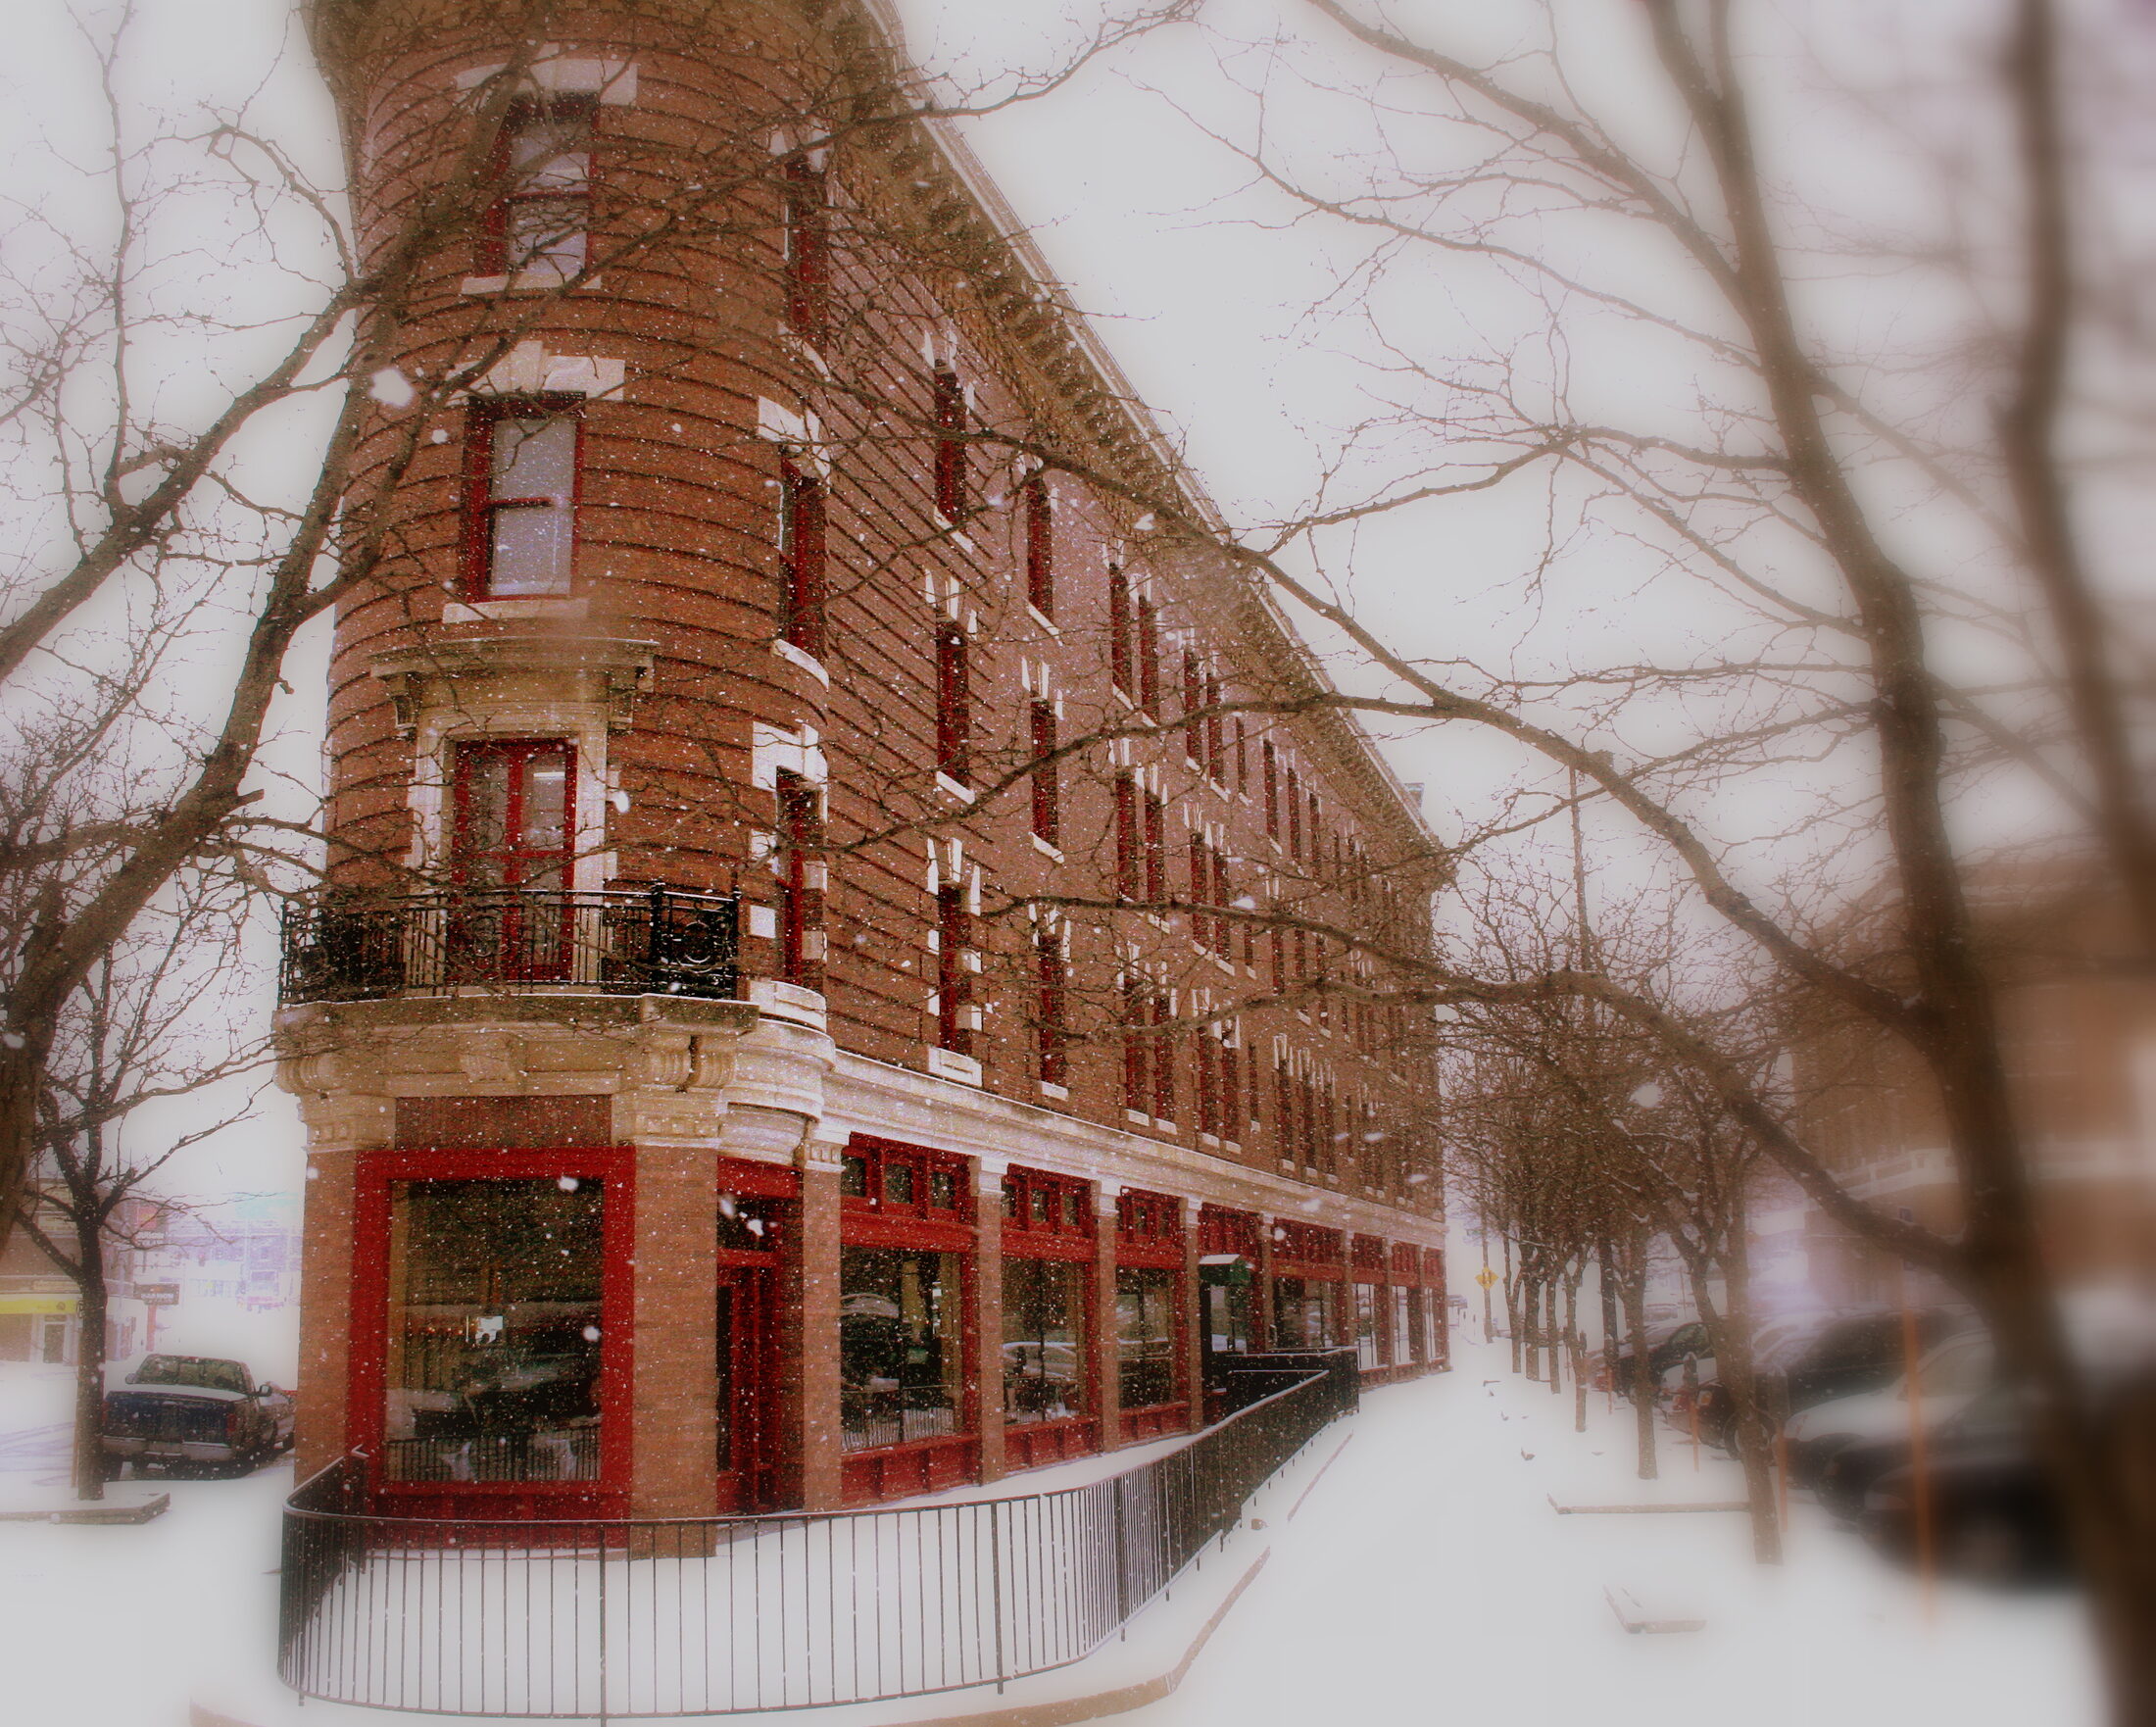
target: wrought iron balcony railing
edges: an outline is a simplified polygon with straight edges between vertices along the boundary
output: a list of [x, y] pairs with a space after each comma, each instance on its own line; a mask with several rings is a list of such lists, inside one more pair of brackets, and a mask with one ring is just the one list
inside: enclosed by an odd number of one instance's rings
[[291, 908], [283, 923], [280, 1000], [286, 1004], [380, 999], [407, 994], [562, 987], [614, 994], [669, 994], [709, 999], [733, 997], [738, 985], [739, 897], [693, 894], [657, 886], [643, 891], [454, 890], [379, 900]]

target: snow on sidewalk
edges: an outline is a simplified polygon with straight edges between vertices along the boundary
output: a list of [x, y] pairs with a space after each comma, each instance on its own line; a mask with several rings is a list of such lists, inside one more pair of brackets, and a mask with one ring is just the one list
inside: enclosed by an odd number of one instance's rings
[[[1366, 1399], [1353, 1440], [1286, 1526], [1272, 1530], [1273, 1557], [1170, 1698], [1119, 1719], [1133, 1727], [1273, 1727], [1277, 1724], [1504, 1723], [1504, 1727], [1667, 1727], [1671, 1721], [1727, 1720], [1762, 1727], [2093, 1727], [2100, 1711], [2079, 1605], [2065, 1593], [2004, 1594], [1945, 1585], [1933, 1627], [1922, 1624], [1915, 1584], [1804, 1503], [1795, 1505], [1788, 1565], [1755, 1566], [1740, 1512], [1558, 1516], [1549, 1505], [1740, 1499], [1737, 1467], [1709, 1451], [1695, 1472], [1690, 1447], [1663, 1426], [1662, 1481], [1636, 1480], [1630, 1411], [1592, 1397], [1589, 1433], [1572, 1433], [1573, 1399], [1512, 1377], [1502, 1348], [1461, 1344], [1452, 1373], [1378, 1392]], [[1628, 1635], [1604, 1594], [1624, 1587], [1660, 1612], [1705, 1619], [1698, 1633]]]

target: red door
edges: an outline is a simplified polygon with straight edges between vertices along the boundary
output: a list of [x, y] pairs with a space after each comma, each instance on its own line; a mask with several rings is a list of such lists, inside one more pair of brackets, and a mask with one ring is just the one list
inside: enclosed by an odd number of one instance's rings
[[492, 982], [552, 981], [568, 977], [573, 944], [570, 906], [566, 896], [573, 850], [573, 748], [562, 739], [467, 744], [457, 752], [451, 854], [459, 901], [449, 933], [451, 970], [461, 977]]
[[716, 1275], [716, 1510], [721, 1514], [766, 1510], [774, 1507], [773, 1456], [773, 1405], [771, 1270], [762, 1266], [719, 1266]]

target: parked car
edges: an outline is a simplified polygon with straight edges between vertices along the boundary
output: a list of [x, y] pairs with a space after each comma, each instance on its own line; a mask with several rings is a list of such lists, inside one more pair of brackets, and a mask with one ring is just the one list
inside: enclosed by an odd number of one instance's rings
[[108, 1386], [104, 1400], [101, 1442], [109, 1474], [117, 1476], [123, 1465], [172, 1473], [243, 1473], [292, 1446], [293, 1403], [289, 1394], [265, 1380], [258, 1381], [241, 1361], [227, 1358], [152, 1354]]
[[1785, 1428], [1789, 1474], [1795, 1484], [1820, 1489], [1822, 1501], [1839, 1515], [1854, 1515], [1861, 1503], [1861, 1486], [1847, 1498], [1859, 1470], [1842, 1471], [1830, 1487], [1826, 1477], [1835, 1456], [1847, 1447], [1907, 1446], [1913, 1418], [1929, 1431], [1952, 1419], [1993, 1382], [1993, 1354], [1988, 1337], [1979, 1329], [1951, 1333], [1919, 1360], [1917, 1375], [1918, 1407], [1912, 1413], [1908, 1376], [1900, 1374], [1885, 1389], [1825, 1401], [1791, 1414]]
[[[1695, 1319], [1656, 1321], [1645, 1326], [1648, 1373], [1657, 1383], [1671, 1368], [1681, 1368], [1686, 1359], [1706, 1357], [1709, 1347], [1705, 1325]], [[1633, 1354], [1629, 1343], [1621, 1343], [1612, 1360], [1605, 1365], [1610, 1384], [1620, 1394], [1628, 1394], [1632, 1385]]]

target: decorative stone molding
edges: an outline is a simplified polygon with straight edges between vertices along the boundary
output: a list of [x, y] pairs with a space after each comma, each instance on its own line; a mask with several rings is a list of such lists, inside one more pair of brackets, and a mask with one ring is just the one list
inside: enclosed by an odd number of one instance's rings
[[633, 720], [636, 698], [650, 687], [658, 647], [654, 642], [575, 633], [541, 633], [504, 628], [488, 632], [447, 635], [422, 647], [372, 655], [368, 669], [388, 687], [399, 732], [412, 737], [428, 715], [479, 715], [492, 706], [549, 703], [559, 708], [596, 707], [603, 711], [609, 729], [625, 729]]

